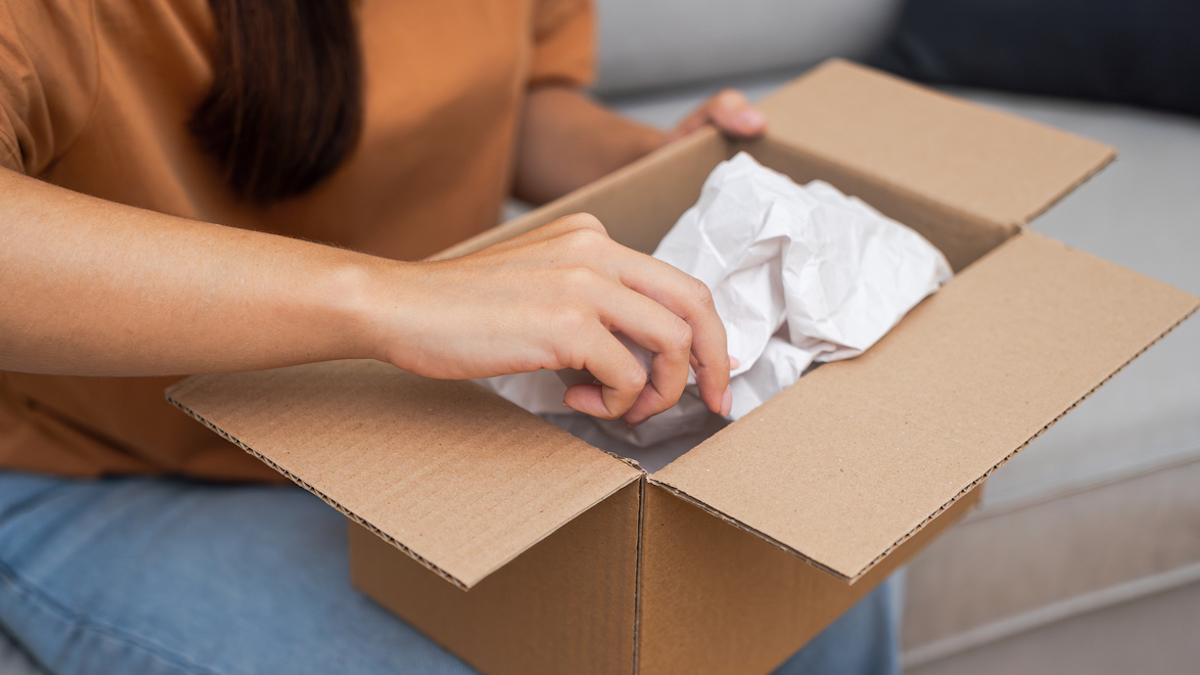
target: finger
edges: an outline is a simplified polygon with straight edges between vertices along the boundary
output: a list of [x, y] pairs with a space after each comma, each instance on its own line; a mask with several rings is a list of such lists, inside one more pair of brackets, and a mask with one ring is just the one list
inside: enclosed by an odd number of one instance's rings
[[762, 113], [753, 107], [741, 92], [733, 89], [726, 89], [712, 98], [707, 107], [709, 116], [717, 127], [726, 134], [740, 138], [752, 138], [760, 135], [765, 131], [766, 121]]
[[[712, 412], [722, 412], [725, 407], [723, 399], [729, 378], [729, 365], [724, 327], [712, 304], [711, 294], [702, 283], [668, 264], [623, 247], [612, 247], [618, 254], [604, 256], [611, 264], [603, 266], [613, 271], [625, 286], [655, 301], [685, 321], [692, 331], [691, 351], [693, 368], [696, 372], [701, 398]], [[583, 218], [574, 225], [570, 222], [560, 223], [561, 236], [573, 236], [577, 255], [595, 264], [599, 259], [596, 252], [600, 245], [613, 243], [604, 234], [602, 240], [586, 230], [602, 227], [594, 218], [583, 214]], [[656, 388], [648, 393], [644, 408], [639, 406], [635, 419], [649, 410], [655, 410], [673, 395], [674, 386], [665, 386], [674, 368], [673, 362], [664, 362], [663, 376], [654, 378]], [[635, 326], [626, 324], [617, 329], [631, 336]], [[642, 345], [657, 354], [655, 347]]]
[[730, 365], [724, 326], [713, 304], [711, 293], [703, 283], [668, 264], [632, 251], [619, 269], [620, 280], [629, 288], [648, 297], [666, 308], [686, 322], [692, 330], [691, 345], [692, 366], [695, 370], [701, 398], [709, 409], [715, 412], [722, 412], [724, 391], [729, 383]]
[[563, 400], [564, 405], [586, 414], [603, 419], [617, 419], [626, 413], [638, 398], [646, 383], [646, 372], [637, 360], [619, 340], [597, 322], [584, 347], [582, 366], [593, 375], [600, 384], [578, 384], [568, 388]]
[[679, 400], [687, 383], [691, 358], [692, 329], [682, 318], [648, 297], [614, 282], [613, 287], [618, 292], [608, 292], [596, 300], [601, 319], [609, 329], [621, 333], [629, 342], [651, 353], [649, 381], [624, 418], [629, 424], [637, 424], [671, 407]]

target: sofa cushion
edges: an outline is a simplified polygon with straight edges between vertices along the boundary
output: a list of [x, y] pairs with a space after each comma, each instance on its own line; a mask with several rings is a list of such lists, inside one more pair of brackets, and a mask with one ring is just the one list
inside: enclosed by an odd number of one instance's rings
[[735, 3], [722, 0], [597, 0], [600, 64], [597, 91], [612, 92], [667, 86], [761, 71], [815, 64], [833, 55], [860, 59], [875, 50], [886, 36], [899, 9], [900, 0], [741, 0]]
[[977, 86], [1052, 95], [1131, 103], [1200, 115], [1200, 3], [1175, 0], [910, 0], [905, 6], [897, 28], [884, 49], [873, 58], [875, 64], [908, 78], [932, 83]]
[[[951, 90], [958, 95], [1094, 139], [1117, 148], [1118, 160], [1030, 224], [1034, 230], [1192, 293], [1200, 294], [1200, 192], [1194, 188], [1200, 181], [1200, 119], [1116, 105], [974, 90]], [[1134, 362], [994, 475], [984, 499], [985, 505], [1020, 502], [1115, 479], [1200, 454], [1200, 317], [1193, 316]]]

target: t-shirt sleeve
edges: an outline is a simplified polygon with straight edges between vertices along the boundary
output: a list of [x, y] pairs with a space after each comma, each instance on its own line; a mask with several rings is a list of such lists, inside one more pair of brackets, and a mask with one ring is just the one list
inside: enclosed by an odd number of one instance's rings
[[528, 82], [530, 86], [545, 84], [560, 84], [583, 87], [592, 83], [595, 69], [595, 29], [594, 12], [591, 0], [538, 0], [534, 20], [534, 55]]
[[35, 176], [40, 174], [69, 147], [83, 129], [92, 111], [98, 85], [98, 72], [92, 10], [89, 0], [0, 0], [0, 166]]

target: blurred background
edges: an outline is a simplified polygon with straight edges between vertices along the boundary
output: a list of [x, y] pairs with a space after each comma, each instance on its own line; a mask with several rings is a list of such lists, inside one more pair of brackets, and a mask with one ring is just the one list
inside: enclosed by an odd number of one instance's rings
[[[1200, 296], [1200, 2], [1149, 0], [739, 0], [597, 0], [600, 20], [600, 76], [594, 93], [620, 111], [667, 129], [700, 101], [724, 86], [739, 87], [756, 99], [826, 58], [837, 56], [875, 65], [968, 99], [1099, 140], [1118, 149], [1119, 160], [1033, 222], [1032, 229]], [[1200, 665], [1200, 318], [1179, 327], [996, 473], [987, 483], [982, 506], [908, 567], [904, 636], [906, 672], [915, 675], [966, 673], [1153, 674], [1199, 672]]]

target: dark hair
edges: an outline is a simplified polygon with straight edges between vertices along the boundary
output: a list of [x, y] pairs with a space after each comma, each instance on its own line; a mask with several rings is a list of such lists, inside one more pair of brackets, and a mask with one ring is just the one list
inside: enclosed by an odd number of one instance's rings
[[215, 156], [230, 187], [240, 197], [262, 204], [300, 194], [334, 171], [353, 148], [361, 131], [363, 114], [362, 67], [357, 29], [348, 0], [209, 0], [215, 19], [214, 81], [210, 92], [195, 110], [188, 126], [205, 152]]

